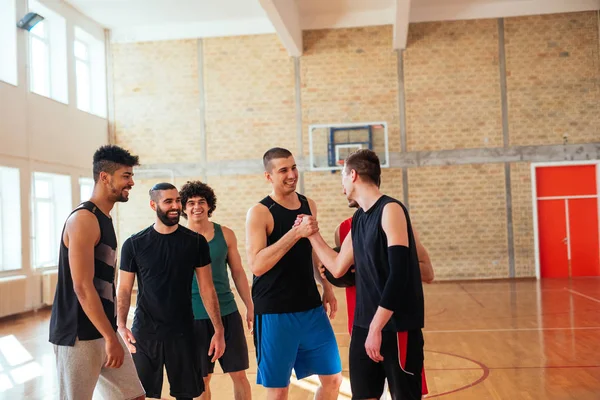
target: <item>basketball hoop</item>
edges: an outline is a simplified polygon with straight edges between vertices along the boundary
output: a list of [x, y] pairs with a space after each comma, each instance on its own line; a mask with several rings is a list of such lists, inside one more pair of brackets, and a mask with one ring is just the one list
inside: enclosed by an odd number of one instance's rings
[[337, 164], [341, 166], [343, 166], [345, 162], [345, 160], [341, 159], [337, 161]]

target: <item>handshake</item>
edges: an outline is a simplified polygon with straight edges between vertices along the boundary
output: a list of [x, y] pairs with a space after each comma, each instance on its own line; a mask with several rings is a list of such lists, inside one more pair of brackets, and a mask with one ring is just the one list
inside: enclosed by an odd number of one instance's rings
[[315, 234], [319, 231], [318, 223], [315, 217], [311, 215], [299, 214], [295, 220], [293, 228], [299, 233], [302, 238], [308, 238]]

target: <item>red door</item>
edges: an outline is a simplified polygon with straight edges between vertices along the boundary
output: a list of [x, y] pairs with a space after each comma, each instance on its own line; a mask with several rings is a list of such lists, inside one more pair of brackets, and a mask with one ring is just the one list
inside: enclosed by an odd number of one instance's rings
[[565, 214], [565, 200], [538, 200], [538, 217], [539, 239], [540, 263], [541, 278], [552, 277], [569, 277], [569, 264], [567, 238], [567, 230]]
[[558, 167], [536, 167], [537, 200], [538, 210], [538, 229], [540, 260], [540, 277], [549, 277], [600, 276], [600, 241], [598, 213], [598, 193], [595, 164], [582, 166]]
[[574, 199], [568, 200], [569, 208], [569, 226], [571, 250], [571, 276], [600, 276], [600, 258], [598, 220], [598, 200], [595, 198], [588, 199]]

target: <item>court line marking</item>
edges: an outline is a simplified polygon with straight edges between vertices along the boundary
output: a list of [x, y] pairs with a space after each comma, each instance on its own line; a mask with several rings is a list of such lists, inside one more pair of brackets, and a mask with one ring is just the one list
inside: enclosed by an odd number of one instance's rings
[[600, 300], [571, 289], [569, 289], [566, 287], [563, 289], [571, 293], [578, 295], [587, 299], [595, 302], [600, 303]]
[[595, 327], [569, 327], [547, 328], [511, 328], [489, 329], [455, 330], [423, 330], [424, 333], [460, 333], [483, 332], [502, 332], [525, 331], [550, 331], [573, 330], [600, 330], [600, 325]]

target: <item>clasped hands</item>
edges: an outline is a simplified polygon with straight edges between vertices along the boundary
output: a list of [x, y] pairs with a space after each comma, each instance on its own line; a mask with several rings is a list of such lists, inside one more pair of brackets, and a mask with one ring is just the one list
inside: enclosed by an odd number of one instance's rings
[[296, 219], [294, 223], [294, 227], [302, 238], [307, 238], [315, 234], [319, 231], [318, 223], [315, 217], [311, 215], [299, 214]]

